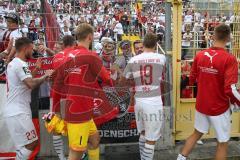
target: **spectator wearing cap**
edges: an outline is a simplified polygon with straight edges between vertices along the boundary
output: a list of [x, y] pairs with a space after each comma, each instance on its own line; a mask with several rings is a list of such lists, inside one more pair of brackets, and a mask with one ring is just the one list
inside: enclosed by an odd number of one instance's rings
[[133, 56], [131, 48], [131, 42], [127, 40], [125, 40], [120, 43], [120, 47], [122, 51], [122, 55], [117, 57], [115, 63], [114, 61], [114, 66], [119, 68], [122, 72], [124, 70], [128, 62]]
[[16, 52], [15, 47], [15, 40], [18, 38], [22, 37], [22, 34], [18, 28], [19, 26], [20, 20], [19, 16], [15, 13], [8, 13], [5, 17], [7, 24], [7, 29], [4, 31], [0, 33], [0, 52], [2, 52], [1, 57], [3, 56], [7, 59], [6, 60], [7, 63], [11, 61], [11, 60], [14, 56]]

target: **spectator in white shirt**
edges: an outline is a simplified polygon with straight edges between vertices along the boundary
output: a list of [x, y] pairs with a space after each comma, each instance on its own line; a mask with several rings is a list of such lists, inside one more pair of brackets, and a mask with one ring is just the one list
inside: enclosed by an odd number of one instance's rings
[[196, 12], [194, 13], [195, 21], [200, 21], [201, 19], [201, 14], [198, 12]]
[[18, 38], [22, 37], [22, 34], [18, 28], [19, 27], [18, 25], [20, 21], [20, 17], [15, 13], [8, 13], [5, 17], [7, 24], [7, 29], [5, 31], [1, 32], [0, 33], [0, 40], [1, 42], [6, 42], [7, 40], [7, 44], [6, 45], [4, 44], [5, 43], [1, 44], [1, 52], [4, 51], [5, 57], [7, 54], [7, 58], [6, 62], [9, 63], [13, 57], [14, 57], [16, 52], [15, 45], [15, 40]]
[[195, 23], [193, 28], [193, 32], [198, 32], [204, 27], [202, 23], [200, 21], [196, 21], [196, 23]]
[[23, 35], [23, 37], [27, 37], [28, 31], [29, 33], [28, 26], [23, 23], [22, 23], [20, 27], [21, 29], [21, 31]]
[[189, 11], [188, 10], [187, 15], [184, 16], [184, 23], [187, 24], [192, 23], [193, 19], [193, 16], [191, 15], [191, 11]]
[[234, 22], [235, 16], [233, 14], [230, 18], [230, 22], [233, 23]]
[[61, 29], [64, 27], [64, 22], [63, 15], [60, 15], [58, 20], [57, 20]]
[[181, 59], [184, 60], [186, 59], [186, 55], [187, 55], [191, 46], [191, 41], [193, 37], [192, 33], [190, 33], [190, 27], [186, 27], [186, 31], [183, 35], [182, 46], [182, 54]]
[[121, 41], [122, 40], [122, 36], [124, 33], [122, 24], [118, 21], [116, 21], [116, 24], [114, 29], [114, 33], [118, 34], [117, 35], [117, 41]]
[[67, 35], [72, 35], [70, 30], [69, 30], [68, 26], [64, 26], [63, 32], [64, 36]]

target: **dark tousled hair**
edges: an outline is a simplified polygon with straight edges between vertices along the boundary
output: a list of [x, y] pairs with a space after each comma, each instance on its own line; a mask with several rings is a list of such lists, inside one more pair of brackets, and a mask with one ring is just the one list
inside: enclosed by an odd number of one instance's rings
[[65, 47], [71, 47], [75, 45], [75, 38], [74, 37], [70, 35], [65, 35], [67, 36], [64, 36], [62, 40], [64, 48]]
[[151, 32], [150, 32], [146, 34], [143, 41], [143, 44], [145, 48], [152, 48], [156, 47], [158, 39], [157, 41], [157, 35]]
[[225, 41], [229, 39], [231, 34], [231, 28], [227, 25], [223, 24], [219, 24], [221, 25], [216, 26], [214, 33], [216, 40]]
[[18, 38], [15, 43], [15, 47], [16, 51], [19, 51], [24, 47], [30, 44], [33, 44], [32, 40], [29, 40], [31, 39], [24, 37], [20, 37], [22, 38]]

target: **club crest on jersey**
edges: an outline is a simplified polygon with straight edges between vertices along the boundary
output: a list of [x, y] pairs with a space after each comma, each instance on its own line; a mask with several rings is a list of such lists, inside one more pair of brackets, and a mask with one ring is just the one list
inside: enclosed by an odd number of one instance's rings
[[22, 67], [23, 70], [25, 74], [31, 74], [31, 72], [28, 67]]

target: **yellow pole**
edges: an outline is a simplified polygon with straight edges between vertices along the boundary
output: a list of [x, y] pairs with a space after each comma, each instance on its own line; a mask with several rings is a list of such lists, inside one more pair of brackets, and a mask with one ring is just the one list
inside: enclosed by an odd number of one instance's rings
[[240, 26], [239, 28], [240, 22], [239, 18], [240, 16], [240, 6], [238, 2], [238, 0], [236, 0], [236, 2], [235, 0], [233, 4], [234, 6], [233, 5], [234, 11], [234, 16], [235, 18], [233, 24], [233, 41], [232, 50], [233, 48], [232, 52], [236, 57], [238, 60], [239, 62], [240, 58]]
[[173, 123], [174, 121], [173, 133], [175, 136], [176, 130], [176, 108], [179, 107], [180, 103], [180, 85], [181, 67], [181, 51], [182, 33], [182, 17], [183, 9], [182, 0], [172, 0], [173, 8], [173, 44], [172, 55], [173, 73], [173, 93], [172, 91], [173, 97], [173, 107], [175, 111], [174, 118]]

